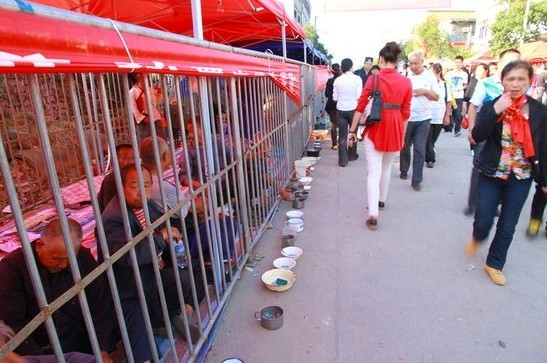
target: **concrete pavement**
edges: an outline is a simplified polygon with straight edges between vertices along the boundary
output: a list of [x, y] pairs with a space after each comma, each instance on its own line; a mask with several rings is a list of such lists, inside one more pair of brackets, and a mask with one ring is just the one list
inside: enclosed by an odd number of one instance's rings
[[[331, 151], [326, 140], [313, 176], [312, 190], [304, 208], [306, 223], [295, 244], [305, 251], [295, 267], [297, 279], [291, 290], [281, 293], [271, 292], [262, 286], [261, 274], [271, 268], [273, 259], [281, 256], [281, 233], [286, 211], [291, 209], [290, 203], [282, 201], [273, 221], [273, 228], [267, 231], [255, 248], [254, 253], [267, 255], [252, 272], [244, 271], [234, 290], [206, 361], [216, 363], [230, 357], [237, 357], [247, 363], [300, 362], [529, 362], [547, 362], [547, 246], [544, 232], [535, 240], [526, 239], [525, 233], [532, 194], [526, 203], [511, 246], [504, 272], [509, 282], [503, 287], [494, 285], [483, 270], [488, 244], [483, 245], [475, 259], [476, 268], [470, 272], [462, 250], [470, 237], [473, 219], [463, 215], [467, 195], [471, 164], [466, 138], [442, 132], [437, 144], [438, 160], [433, 170], [425, 168], [423, 187], [419, 193], [410, 188], [410, 180], [399, 180], [398, 162], [394, 164], [390, 190], [385, 210], [380, 211], [378, 231], [366, 229], [365, 193], [366, 165], [361, 144], [359, 150], [360, 158], [343, 168], [337, 166], [336, 151]], [[284, 310], [284, 326], [276, 331], [264, 330], [254, 316], [255, 312], [268, 305], [280, 305]]]

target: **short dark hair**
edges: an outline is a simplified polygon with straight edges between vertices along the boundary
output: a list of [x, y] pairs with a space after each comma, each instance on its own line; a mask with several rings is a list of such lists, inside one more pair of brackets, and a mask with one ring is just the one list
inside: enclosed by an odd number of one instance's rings
[[[121, 169], [121, 175], [122, 185], [125, 185], [125, 183], [127, 179], [128, 174], [132, 171], [137, 171], [137, 167], [135, 163], [132, 163], [125, 166], [125, 167]], [[142, 164], [141, 165], [141, 169], [148, 172], [152, 177], [152, 174], [150, 170], [146, 165]]]
[[130, 144], [124, 143], [116, 146], [116, 153], [118, 154], [121, 150], [126, 149], [133, 149], [133, 146]]
[[517, 60], [509, 63], [504, 67], [501, 73], [501, 80], [504, 80], [505, 77], [510, 71], [518, 69], [524, 69], [528, 72], [529, 80], [532, 80], [534, 72], [533, 68], [530, 63], [527, 62], [522, 60]]
[[371, 69], [371, 70], [376, 69], [380, 71], [380, 66], [376, 64], [372, 66]]
[[490, 76], [490, 72], [489, 67], [487, 64], [483, 63], [479, 63], [476, 68], [481, 67], [486, 71], [486, 75], [487, 77]]
[[352, 60], [348, 58], [346, 58], [341, 61], [341, 69], [343, 73], [347, 72], [348, 71], [352, 68], [353, 64]]
[[[41, 238], [45, 239], [58, 237], [62, 236], [61, 222], [59, 218], [55, 218], [47, 224], [43, 231], [42, 230]], [[71, 236], [76, 238], [71, 241], [75, 245], [79, 245], [83, 237], [83, 233], [81, 225], [75, 220], [71, 218], [67, 218], [67, 222]]]
[[521, 56], [521, 52], [519, 50], [512, 48], [502, 51], [499, 55], [499, 60], [507, 54], [510, 53], [514, 53], [519, 55], [520, 56]]
[[386, 62], [395, 63], [397, 62], [399, 55], [401, 52], [401, 50], [399, 46], [396, 42], [387, 42], [383, 48], [379, 51], [379, 57], [383, 57], [383, 58]]
[[339, 71], [340, 69], [340, 65], [337, 63], [333, 63], [331, 67], [332, 71]]
[[463, 56], [459, 55], [455, 57], [455, 61], [456, 60], [464, 61], [464, 60]]

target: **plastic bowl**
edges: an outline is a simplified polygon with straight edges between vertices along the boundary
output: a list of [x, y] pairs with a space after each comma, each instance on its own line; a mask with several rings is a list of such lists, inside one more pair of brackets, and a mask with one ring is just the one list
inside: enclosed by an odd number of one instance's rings
[[[266, 288], [272, 291], [281, 292], [285, 291], [291, 288], [295, 280], [295, 275], [292, 271], [283, 269], [273, 269], [265, 272], [262, 276], [262, 281]], [[287, 284], [283, 285], [279, 285], [275, 282], [279, 279], [287, 281]], [[292, 248], [291, 246], [287, 248]]]
[[286, 212], [286, 217], [288, 220], [294, 218], [298, 218], [302, 219], [304, 215], [304, 212], [296, 210], [293, 210]]
[[312, 166], [316, 164], [318, 160], [317, 161], [317, 157], [312, 157], [308, 156], [306, 157], [302, 157], [300, 160], [304, 161], [308, 163]]
[[313, 188], [309, 185], [307, 185], [303, 187], [304, 191], [308, 191], [312, 189]]
[[282, 257], [275, 259], [273, 262], [274, 267], [281, 269], [291, 270], [295, 267], [296, 263], [294, 259], [286, 257]]
[[291, 258], [297, 260], [302, 255], [303, 251], [301, 248], [292, 246], [290, 247], [283, 248], [281, 252], [283, 256]]

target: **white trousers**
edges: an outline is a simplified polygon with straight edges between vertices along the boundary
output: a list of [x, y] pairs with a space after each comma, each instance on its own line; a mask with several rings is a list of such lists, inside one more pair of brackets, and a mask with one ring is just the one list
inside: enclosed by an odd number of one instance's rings
[[369, 217], [377, 217], [379, 209], [378, 205], [379, 201], [385, 202], [388, 194], [392, 164], [397, 152], [381, 152], [376, 150], [373, 143], [366, 134], [364, 141], [364, 150], [367, 163], [367, 198]]

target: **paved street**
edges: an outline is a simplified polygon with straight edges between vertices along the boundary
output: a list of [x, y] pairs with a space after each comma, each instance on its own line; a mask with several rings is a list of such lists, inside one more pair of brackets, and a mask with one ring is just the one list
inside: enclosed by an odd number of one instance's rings
[[[273, 221], [273, 228], [265, 233], [253, 252], [266, 255], [254, 272], [243, 271], [241, 279], [235, 288], [207, 359], [207, 363], [216, 363], [230, 357], [237, 357], [248, 363], [287, 362], [291, 363], [416, 362], [547, 362], [547, 265], [546, 236], [543, 232], [536, 240], [528, 240], [525, 235], [532, 194], [526, 204], [512, 244], [504, 271], [509, 283], [503, 287], [494, 285], [483, 270], [488, 243], [480, 249], [475, 261], [476, 268], [470, 272], [462, 251], [471, 234], [472, 218], [463, 216], [472, 161], [465, 136], [458, 138], [442, 132], [437, 146], [438, 161], [433, 169], [425, 169], [422, 192], [413, 191], [409, 181], [399, 180], [398, 163], [394, 164], [390, 191], [385, 210], [380, 213], [378, 230], [373, 232], [365, 228], [366, 175], [364, 153], [360, 144], [360, 158], [345, 168], [337, 167], [336, 151], [330, 150], [330, 142], [325, 140], [320, 162], [315, 166], [311, 193], [304, 208], [306, 223], [295, 244], [305, 250], [296, 267], [297, 280], [289, 291], [281, 293], [271, 292], [261, 285], [261, 274], [271, 268], [273, 259], [281, 256], [281, 231], [290, 203], [282, 201]], [[284, 310], [284, 326], [276, 331], [266, 331], [254, 317], [255, 312], [268, 305], [280, 305]]]

